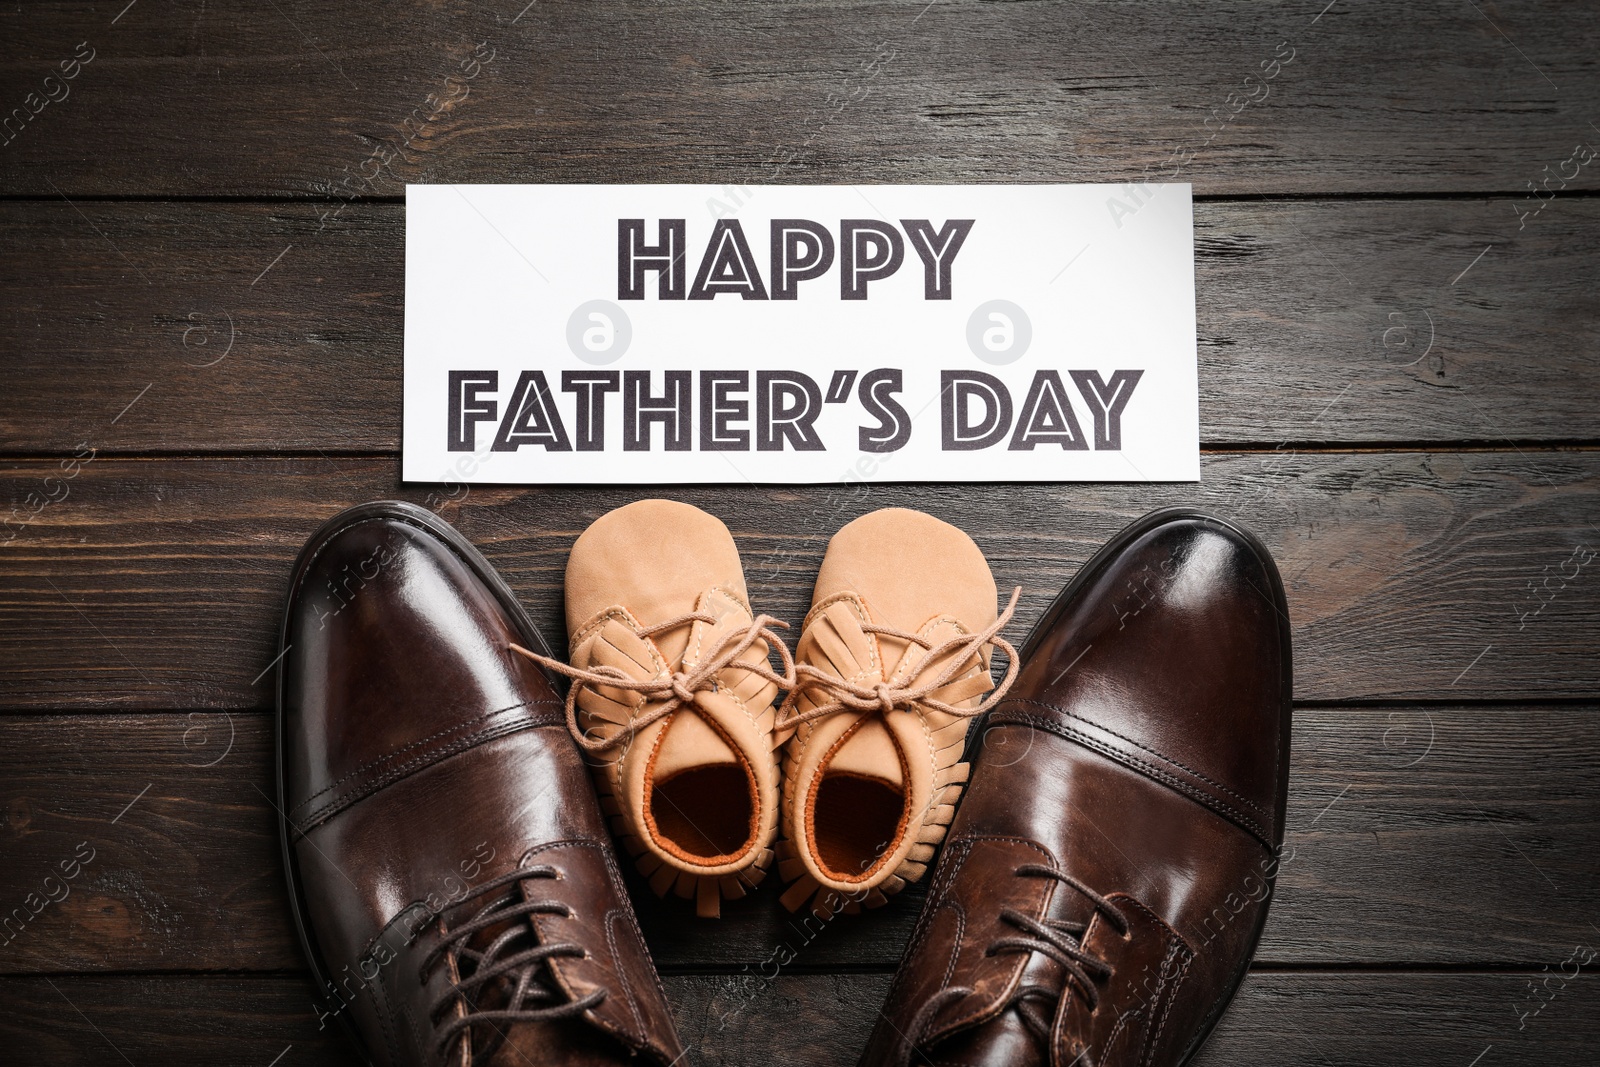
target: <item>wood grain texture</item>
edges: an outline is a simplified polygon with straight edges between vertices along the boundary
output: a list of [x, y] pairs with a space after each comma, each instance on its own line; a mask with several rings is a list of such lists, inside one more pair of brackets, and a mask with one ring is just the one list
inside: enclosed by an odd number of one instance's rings
[[[1586, 924], [1600, 909], [1591, 845], [1600, 831], [1600, 707], [1302, 708], [1295, 715], [1290, 811], [1279, 888], [1257, 961], [1272, 965], [1540, 965], [1562, 957], [1574, 941], [1600, 940]], [[16, 913], [0, 940], [0, 973], [202, 970], [299, 970], [285, 905], [275, 817], [270, 716], [261, 713], [0, 717], [0, 835], [8, 861], [0, 867], [0, 903], [15, 909], [85, 843], [94, 857], [35, 917]], [[754, 898], [728, 905], [722, 921], [697, 920], [680, 900], [658, 901], [637, 878], [630, 887], [657, 964], [672, 972], [709, 967], [730, 971], [752, 990], [791, 956], [799, 969], [892, 969], [923, 901], [920, 886], [881, 910], [827, 921], [782, 910], [772, 878]], [[1208, 931], [1184, 931], [1198, 945]]]
[[[642, 181], [1119, 181], [1176, 170], [1205, 194], [1495, 190], [1519, 196], [1596, 133], [1587, 126], [1600, 110], [1600, 11], [1555, 0], [1484, 5], [1322, 4], [983, 4], [899, 2], [537, 4], [410, 1], [385, 7], [295, 0], [220, 13], [197, 0], [158, 5], [27, 3], [0, 13], [0, 38], [9, 42], [0, 82], [5, 108], [22, 107], [81, 40], [96, 50], [58, 103], [29, 104], [0, 155], [0, 190], [38, 195], [331, 195], [347, 177], [355, 190], [397, 194], [401, 182]], [[464, 81], [462, 64], [481, 41], [485, 58]], [[1592, 166], [1571, 187], [1600, 188]], [[395, 157], [390, 167], [367, 163], [380, 149]]]
[[[1600, 578], [1600, 355], [1600, 162], [1561, 177], [1578, 144], [1600, 148], [1600, 6], [1560, 3], [983, 3], [829, 0], [812, 3], [460, 0], [107, 3], [43, 0], [0, 11], [0, 458], [0, 559], [0, 1019], [0, 1061], [43, 1064], [344, 1065], [352, 1055], [317, 1024], [284, 904], [271, 791], [270, 664], [290, 561], [319, 520], [362, 500], [399, 495], [435, 507], [484, 549], [552, 636], [560, 637], [560, 580], [571, 540], [601, 512], [656, 491], [698, 503], [731, 525], [764, 609], [798, 622], [829, 534], [871, 507], [919, 506], [971, 531], [1004, 585], [1025, 585], [1019, 631], [1108, 536], [1151, 507], [1195, 503], [1250, 524], [1280, 560], [1295, 628], [1297, 688], [1288, 852], [1256, 969], [1195, 1067], [1245, 1063], [1438, 1067], [1592, 1063], [1600, 1040], [1600, 979], [1560, 971], [1575, 946], [1600, 947], [1593, 847], [1600, 836]], [[1118, 182], [1167, 179], [1194, 183], [1203, 484], [460, 490], [398, 481], [406, 182]], [[849, 1064], [863, 1045], [924, 893], [916, 887], [876, 913], [811, 924], [780, 911], [772, 884], [712, 925], [631, 886], [693, 1064]], [[56, 879], [82, 846], [94, 852], [70, 880]], [[91, 49], [70, 80], [45, 80]], [[67, 477], [73, 451], [96, 457]]]
[[[19, 251], [0, 260], [0, 351], [7, 352], [7, 387], [0, 395], [0, 451], [63, 454], [85, 439], [108, 452], [258, 451], [397, 452], [401, 425], [405, 213], [401, 205], [358, 205], [340, 210], [324, 205], [57, 203], [0, 203], [0, 245]], [[1600, 365], [1591, 342], [1600, 326], [1599, 199], [1557, 200], [1522, 229], [1506, 199], [1207, 203], [1195, 205], [1201, 441], [1206, 447], [1287, 442], [1568, 441], [1600, 439]]]
[[[1564, 984], [1538, 1015], [1531, 1015], [1529, 984], [1547, 979], [1545, 974], [1295, 974], [1251, 972], [1193, 1067], [1264, 1063], [1289, 1067], [1393, 1067], [1465, 1067], [1492, 1045], [1494, 1062], [1587, 1066], [1600, 1039], [1600, 981], [1585, 973]], [[210, 1067], [221, 1062], [265, 1067], [281, 1054], [280, 1067], [331, 1067], [353, 1063], [355, 1057], [332, 1029], [319, 1033], [307, 983], [289, 977], [0, 979], [0, 993], [11, 1010], [0, 1016], [0, 1042], [22, 1062], [76, 1065], [159, 1062], [168, 1067]], [[835, 1067], [853, 1062], [863, 1048], [888, 987], [884, 975], [780, 976], [760, 999], [730, 1014], [728, 980], [714, 976], [672, 977], [665, 982], [689, 1063], [713, 1067]]]
[[1600, 546], [1600, 452], [1308, 453], [1288, 451], [1205, 457], [1201, 485], [876, 486], [763, 489], [749, 486], [676, 489], [476, 487], [449, 503], [442, 487], [402, 487], [393, 459], [96, 459], [64, 481], [59, 463], [16, 461], [0, 464], [0, 517], [13, 506], [27, 523], [0, 552], [0, 708], [267, 708], [285, 585], [295, 554], [319, 522], [353, 503], [398, 495], [436, 506], [493, 561], [558, 647], [562, 642], [560, 592], [568, 548], [588, 522], [627, 501], [664, 492], [707, 509], [730, 524], [762, 611], [799, 623], [828, 537], [849, 519], [878, 507], [909, 505], [969, 530], [987, 555], [1001, 587], [1024, 587], [1016, 628], [1022, 635], [1080, 564], [1117, 530], [1154, 507], [1189, 503], [1235, 518], [1262, 535], [1283, 573], [1294, 628], [1297, 697], [1302, 700], [1588, 697], [1600, 696], [1600, 670], [1592, 653], [1600, 634], [1600, 590], [1592, 557]]

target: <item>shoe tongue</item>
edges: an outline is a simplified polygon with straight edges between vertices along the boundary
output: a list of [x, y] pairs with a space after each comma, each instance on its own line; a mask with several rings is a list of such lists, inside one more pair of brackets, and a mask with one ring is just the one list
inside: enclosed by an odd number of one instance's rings
[[[516, 935], [509, 938], [488, 966], [539, 945], [539, 936], [529, 916], [517, 915], [478, 931], [467, 942], [465, 947], [476, 952], [484, 952], [497, 940], [516, 930]], [[497, 978], [479, 988], [478, 1001], [481, 1010], [501, 1010], [519, 976], [515, 971], [508, 976], [511, 986]], [[528, 988], [551, 990], [555, 987], [544, 963], [539, 963]], [[522, 900], [523, 894], [514, 887], [508, 887]]]
[[[622, 1060], [630, 1051], [580, 1018], [506, 1021], [472, 1027], [473, 1057], [468, 1061], [452, 1058], [446, 1061], [452, 1067], [527, 1067], [531, 1063], [559, 1062], [572, 1065], [613, 1064]], [[527, 935], [511, 941], [499, 953], [500, 959], [534, 946], [537, 936], [531, 917], [517, 916], [473, 934], [466, 947], [481, 953], [515, 926], [526, 928]], [[534, 1010], [562, 1004], [567, 999], [546, 963], [539, 963], [533, 974], [522, 1007]], [[475, 994], [478, 1011], [504, 1011], [520, 977], [515, 971], [504, 979], [491, 980]], [[468, 921], [479, 909], [473, 906], [451, 915], [454, 924]], [[534, 899], [527, 882], [520, 883], [519, 899]], [[461, 1056], [459, 1044], [452, 1055]]]
[[[652, 781], [658, 783], [681, 771], [698, 767], [740, 764], [739, 756], [722, 735], [706, 720], [713, 712], [706, 705], [717, 706], [720, 702], [715, 693], [706, 693], [700, 702], [682, 708], [673, 715], [654, 753]], [[749, 624], [751, 618], [739, 603], [717, 589], [701, 594], [694, 611], [715, 617], [715, 622], [700, 621], [656, 635], [653, 639], [658, 650], [674, 671], [692, 671], [717, 651], [720, 644], [728, 635]], [[751, 654], [740, 658], [755, 660], [759, 649], [753, 649]]]
[[[935, 1046], [934, 1060], [940, 1062], [1015, 1065], [1019, 1067], [1043, 1067], [1050, 1062], [1048, 1043], [1022, 1019], [1025, 1009], [1053, 1028], [1062, 1006], [1062, 995], [1082, 997], [1084, 992], [1067, 975], [1065, 968], [1043, 952], [1031, 952], [1017, 979], [1017, 989], [1035, 986], [1052, 992], [1053, 996], [1030, 999], [1026, 1008], [1014, 1001], [997, 1016], [973, 1027], [956, 1032]], [[1041, 920], [1087, 926], [1096, 916], [1094, 905], [1084, 895], [1062, 883], [1057, 883], [1039, 911], [1024, 906], [1023, 912]], [[1007, 927], [1008, 934], [1032, 938], [1031, 934]], [[1081, 942], [1082, 935], [1068, 933], [1064, 935], [1073, 942]]]
[[936, 1062], [983, 1064], [1004, 1064], [1008, 1067], [1047, 1067], [1049, 1062], [1047, 1045], [1039, 1040], [1021, 1019], [1017, 1008], [1010, 1007], [994, 1018], [950, 1036], [930, 1049]]
[[827, 767], [829, 773], [845, 773], [884, 780], [897, 787], [905, 786], [899, 752], [887, 725], [879, 714], [873, 713], [862, 721], [855, 731], [834, 754]]
[[559, 1063], [573, 1067], [611, 1067], [617, 1063], [636, 1062], [633, 1051], [594, 1027], [570, 1019], [520, 1023], [502, 1028], [505, 1038], [488, 1057], [476, 1059], [471, 1067], [530, 1067], [534, 1065]]
[[[496, 1024], [498, 1036], [486, 1026], [473, 1027], [471, 1040], [476, 1053], [471, 1061], [472, 1067], [509, 1067], [527, 1062], [523, 1059], [525, 1049], [549, 1044], [548, 1022], [501, 1022]], [[464, 946], [474, 952], [484, 952], [498, 939], [518, 927], [527, 932], [509, 941], [497, 955], [502, 958], [530, 948], [536, 943], [537, 936], [528, 916], [515, 916], [476, 932]], [[515, 971], [504, 978], [493, 980], [478, 988], [474, 995], [477, 1010], [481, 1012], [504, 1011], [520, 977]], [[526, 1007], [548, 1006], [558, 1000], [538, 997], [538, 990], [555, 991], [556, 985], [542, 963], [534, 973], [529, 985], [530, 995], [523, 1001]], [[450, 915], [451, 925], [468, 922], [480, 910], [481, 902], [457, 910]], [[459, 1044], [447, 1062], [453, 1067], [461, 1062]], [[470, 976], [469, 964], [464, 964], [462, 977]], [[492, 1051], [486, 1059], [481, 1051], [492, 1046]]]
[[672, 717], [655, 751], [651, 781], [659, 783], [684, 770], [712, 765], [735, 765], [740, 762], [732, 747], [703, 719], [696, 706], [679, 710]]
[[[870, 685], [883, 681], [886, 661], [890, 674], [902, 655], [907, 643], [866, 633], [860, 626], [870, 615], [855, 596], [843, 596], [817, 611], [809, 621], [799, 647], [800, 660], [815, 668], [860, 684]], [[831, 716], [819, 723], [822, 744], [832, 744], [843, 731], [855, 728], [829, 759], [825, 773], [852, 774], [885, 780], [897, 787], [904, 787], [901, 760], [892, 732], [877, 712], [856, 716]], [[833, 695], [822, 689], [807, 690], [799, 703], [802, 711], [830, 702]]]
[[[996, 1017], [954, 1034], [936, 1046], [935, 1060], [941, 1062], [985, 1064], [1004, 1064], [1008, 1067], [1045, 1067], [1049, 1062], [1049, 1043], [1023, 1020], [1022, 1013], [1028, 1009], [1049, 1027], [1054, 1025], [1062, 1001], [1056, 998], [1034, 998], [1025, 1005], [1012, 1002]], [[1066, 973], [1058, 963], [1042, 953], [1033, 952], [1018, 979], [1018, 988], [1036, 986], [1057, 992], [1065, 988]], [[1049, 917], [1058, 919], [1058, 908], [1052, 906]], [[1070, 992], [1081, 996], [1075, 985]]]

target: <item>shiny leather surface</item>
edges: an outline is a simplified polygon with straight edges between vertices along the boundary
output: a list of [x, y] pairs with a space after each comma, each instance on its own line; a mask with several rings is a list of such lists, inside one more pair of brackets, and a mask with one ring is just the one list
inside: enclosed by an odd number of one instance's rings
[[525, 918], [540, 945], [571, 944], [572, 952], [543, 961], [539, 979], [563, 998], [577, 1000], [603, 989], [604, 999], [574, 1018], [503, 1022], [504, 1041], [486, 1055], [480, 1031], [471, 1031], [480, 1063], [671, 1063], [681, 1051], [660, 986], [626, 896], [588, 773], [564, 725], [561, 701], [542, 672], [506, 647], [532, 641], [531, 631], [483, 559], [438, 519], [409, 505], [382, 504], [353, 509], [319, 531], [302, 555], [289, 596], [280, 673], [280, 786], [291, 894], [322, 996], [322, 1022], [349, 1024], [370, 1063], [391, 1067], [473, 1063], [470, 1042], [455, 1042], [446, 1061], [437, 1051], [439, 1028], [464, 1010], [454, 1002], [436, 1023], [432, 1009], [459, 974], [455, 959], [428, 969], [427, 955], [483, 905], [473, 889], [520, 868], [549, 867], [551, 874], [510, 883], [526, 899], [550, 904]]
[[[1274, 564], [1255, 539], [1226, 523], [1190, 512], [1162, 512], [1135, 523], [1092, 561], [1047, 614], [1024, 650], [1022, 675], [979, 733], [971, 785], [952, 826], [926, 905], [862, 1064], [1171, 1066], [1188, 1060], [1230, 999], [1254, 952], [1279, 866], [1287, 788], [1291, 677], [1287, 610]], [[1015, 945], [1020, 930], [1004, 911], [1029, 921], [1074, 924], [1073, 944], [1090, 960], [1090, 991], [1050, 953]], [[1030, 865], [1058, 869], [1104, 900], [1105, 908], [1065, 881], [1016, 872]], [[1127, 936], [1116, 928], [1107, 907], [1127, 924]]]

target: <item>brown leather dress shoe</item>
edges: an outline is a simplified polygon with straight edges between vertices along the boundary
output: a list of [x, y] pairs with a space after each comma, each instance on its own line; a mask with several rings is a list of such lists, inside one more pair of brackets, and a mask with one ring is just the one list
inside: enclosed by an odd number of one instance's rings
[[393, 1067], [554, 1064], [672, 1063], [681, 1051], [661, 988], [623, 888], [598, 803], [548, 677], [509, 648], [545, 646], [490, 564], [442, 520], [410, 504], [383, 501], [349, 510], [317, 530], [295, 566], [284, 624], [278, 681], [279, 811], [292, 908], [320, 998], [321, 1021], [344, 1023], [369, 1064]]
[[1281, 845], [1287, 788], [1291, 702], [1290, 632], [1281, 582], [1269, 554], [1253, 537], [1225, 521], [1183, 509], [1146, 516], [1112, 540], [1063, 592], [1024, 646], [1022, 673], [986, 722], [966, 798], [953, 822], [925, 907], [862, 1064], [1049, 1065], [1053, 1067], [1171, 1067], [1188, 1061], [1218, 1019], [1248, 967], [1267, 912]]

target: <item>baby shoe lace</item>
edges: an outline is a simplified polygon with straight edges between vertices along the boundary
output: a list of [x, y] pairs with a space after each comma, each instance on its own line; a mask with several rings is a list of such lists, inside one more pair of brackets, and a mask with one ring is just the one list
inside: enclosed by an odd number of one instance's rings
[[[1016, 586], [1005, 609], [990, 626], [977, 633], [956, 636], [936, 646], [920, 636], [900, 629], [868, 623], [859, 624], [862, 631], [916, 644], [926, 651], [921, 661], [901, 684], [882, 682], [870, 686], [857, 684], [803, 662], [795, 668], [796, 680], [780, 711], [776, 728], [781, 731], [846, 710], [864, 712], [880, 709], [887, 713], [916, 704], [959, 718], [970, 718], [986, 712], [1004, 697], [1019, 671], [1019, 656], [1013, 645], [998, 633], [1012, 618], [1022, 589]], [[1005, 652], [1008, 660], [1005, 675], [984, 700], [973, 708], [961, 708], [936, 698], [932, 695], [947, 685], [979, 658], [983, 645], [991, 643]], [[798, 696], [808, 689], [822, 689], [831, 699], [806, 711], [797, 710]], [[948, 663], [929, 679], [935, 664], [948, 655]]]
[[[544, 973], [546, 962], [553, 957], [586, 957], [586, 950], [576, 943], [541, 943], [529, 917], [535, 914], [573, 915], [569, 906], [556, 901], [523, 900], [515, 886], [530, 879], [561, 877], [556, 867], [530, 866], [511, 871], [470, 891], [462, 901], [490, 898], [469, 920], [444, 932], [440, 943], [427, 954], [419, 969], [419, 981], [425, 985], [433, 971], [448, 958], [453, 962], [457, 980], [429, 1006], [430, 1017], [435, 1024], [454, 1006], [462, 1012], [440, 1029], [434, 1052], [442, 1061], [452, 1046], [477, 1030], [488, 1030], [484, 1046], [473, 1048], [473, 1061], [487, 1058], [505, 1039], [505, 1025], [575, 1017], [599, 1004], [608, 994], [601, 988], [577, 1000], [568, 1000]], [[482, 933], [504, 925], [485, 946], [474, 947], [468, 943]]]
[[[716, 647], [691, 670], [682, 670], [645, 679], [636, 678], [611, 665], [580, 669], [512, 643], [511, 650], [574, 681], [567, 694], [565, 709], [568, 728], [581, 748], [592, 753], [602, 753], [625, 743], [629, 738], [694, 701], [698, 692], [717, 689], [717, 674], [731, 666], [747, 671], [788, 690], [796, 684], [795, 665], [786, 645], [772, 627], [787, 628], [787, 624], [762, 614], [746, 625], [727, 632]], [[638, 693], [648, 700], [661, 700], [650, 711], [629, 721], [610, 737], [596, 738], [580, 727], [577, 720], [577, 700], [582, 688], [601, 686]], [[640, 637], [648, 639], [661, 633], [696, 622], [718, 623], [717, 616], [699, 612], [685, 614], [637, 631]], [[739, 660], [759, 640], [777, 650], [785, 670], [782, 675], [773, 672], [763, 656], [759, 663]]]
[[[1035, 983], [1019, 985], [1000, 1007], [1000, 1012], [1014, 1007], [1021, 1021], [1042, 1044], [1049, 1042], [1054, 1013], [1070, 984], [1076, 984], [1092, 1013], [1101, 998], [1098, 983], [1112, 975], [1112, 966], [1083, 949], [1082, 940], [1088, 925], [1061, 920], [1036, 919], [1007, 906], [1000, 911], [1001, 920], [1019, 931], [1018, 935], [998, 938], [987, 947], [986, 957], [1008, 952], [1039, 953], [1058, 963], [1066, 974], [1059, 990]], [[1110, 901], [1064, 871], [1042, 864], [1023, 864], [1013, 871], [1018, 877], [1046, 877], [1062, 882], [1084, 895], [1120, 935], [1127, 936], [1130, 929], [1125, 915]], [[928, 1000], [914, 1017], [902, 1050], [902, 1063], [907, 1063], [940, 1009], [973, 993], [971, 987], [947, 987]], [[1076, 1063], [1076, 1067], [1094, 1067], [1086, 1052]]]

